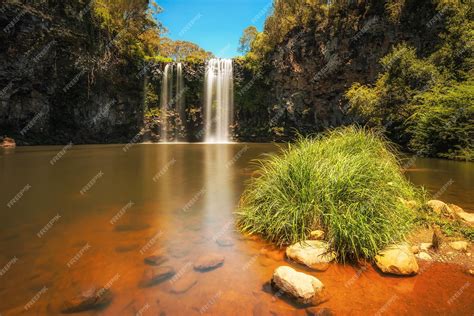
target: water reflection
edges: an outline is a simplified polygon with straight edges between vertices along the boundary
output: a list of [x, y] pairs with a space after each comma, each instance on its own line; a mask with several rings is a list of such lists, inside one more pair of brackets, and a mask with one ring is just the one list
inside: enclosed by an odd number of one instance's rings
[[[57, 315], [63, 301], [91, 285], [101, 286], [110, 283], [114, 298], [112, 304], [100, 312], [83, 313], [86, 315], [133, 315], [148, 304], [149, 315], [199, 315], [204, 305], [208, 314], [231, 315], [246, 315], [266, 313], [294, 314], [296, 307], [280, 299], [265, 286], [277, 266], [287, 264], [282, 252], [261, 241], [247, 238], [234, 230], [234, 212], [245, 181], [251, 174], [250, 160], [275, 150], [276, 146], [268, 144], [150, 144], [133, 146], [126, 152], [122, 145], [102, 146], [73, 146], [53, 167], [49, 162], [63, 147], [16, 148], [14, 153], [0, 154], [0, 190], [2, 198], [0, 206], [0, 271], [13, 259], [18, 258], [0, 278], [0, 315], [25, 315], [24, 305], [46, 286], [47, 290], [29, 310], [31, 315]], [[325, 304], [337, 313], [375, 313], [394, 293], [401, 298], [392, 306], [394, 312], [422, 313], [428, 308], [435, 308], [440, 313], [467, 314], [470, 306], [471, 288], [452, 305], [443, 303], [464, 284], [468, 277], [454, 268], [435, 264], [419, 277], [406, 279], [384, 278], [371, 269], [359, 276], [354, 268], [337, 266], [323, 273], [314, 273], [329, 288], [332, 299]], [[455, 181], [446, 191], [446, 199], [452, 203], [451, 198], [464, 207], [472, 202], [472, 165], [434, 160], [418, 160], [416, 169], [408, 173], [413, 181], [436, 190], [452, 177]], [[143, 259], [154, 254], [164, 255], [168, 260], [162, 264], [174, 268], [180, 280], [196, 281], [195, 285], [182, 293], [173, 292], [176, 282], [167, 281], [151, 288], [140, 288], [139, 284], [147, 267]], [[216, 252], [225, 256], [225, 263], [221, 268], [205, 273], [194, 271], [193, 264], [200, 256]], [[32, 186], [12, 208], [6, 205], [27, 183]], [[36, 234], [58, 214], [62, 216], [39, 238]], [[83, 194], [79, 193], [100, 171], [104, 174]], [[443, 299], [432, 301], [433, 292]], [[350, 287], [343, 286], [352, 279]]]

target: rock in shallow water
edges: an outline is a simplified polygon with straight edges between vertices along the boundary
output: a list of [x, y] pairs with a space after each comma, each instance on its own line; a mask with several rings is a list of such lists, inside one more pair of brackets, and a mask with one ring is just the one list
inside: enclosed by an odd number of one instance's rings
[[167, 261], [168, 260], [165, 256], [161, 255], [153, 255], [148, 257], [147, 257], [144, 259], [144, 263], [149, 264], [147, 265], [157, 266]]
[[313, 269], [321, 271], [327, 270], [329, 266], [329, 263], [335, 259], [335, 252], [330, 251], [330, 247], [328, 243], [323, 241], [311, 240], [307, 240], [290, 246], [286, 249], [286, 253], [287, 257], [297, 262], [305, 265]]
[[415, 257], [410, 248], [408, 244], [403, 243], [403, 244], [389, 246], [383, 250], [375, 257], [376, 265], [382, 272], [390, 274], [399, 275], [413, 275], [418, 273], [419, 268]]
[[299, 272], [288, 266], [280, 266], [274, 271], [272, 279], [272, 285], [279, 289], [288, 295], [294, 298], [300, 303], [317, 305], [328, 300], [328, 298], [324, 290], [324, 286], [322, 282], [313, 276], [300, 272]]
[[469, 244], [467, 241], [456, 241], [454, 242], [450, 242], [449, 244], [451, 248], [455, 250], [460, 251], [466, 252], [468, 248]]
[[194, 269], [203, 272], [209, 271], [217, 268], [223, 265], [225, 259], [224, 256], [217, 254], [210, 254], [199, 257], [194, 264]]
[[188, 272], [175, 281], [173, 281], [173, 284], [170, 291], [175, 294], [181, 294], [186, 292], [190, 289], [197, 284], [198, 280], [196, 275], [191, 271], [192, 272]]
[[146, 269], [140, 282], [140, 286], [143, 287], [150, 287], [158, 284], [174, 276], [175, 275], [175, 271], [172, 267], [168, 266], [163, 266], [155, 268], [150, 268]]
[[423, 260], [428, 261], [432, 260], [432, 258], [428, 253], [424, 252], [421, 252], [415, 255], [415, 256], [420, 259]]
[[71, 299], [64, 302], [61, 308], [61, 313], [67, 314], [76, 313], [87, 311], [91, 310], [100, 309], [110, 304], [112, 300], [112, 292], [108, 289], [95, 287], [91, 287], [80, 294], [76, 297]]
[[224, 247], [230, 247], [234, 245], [234, 243], [232, 239], [230, 238], [224, 237], [226, 238], [220, 238], [216, 240], [216, 242], [219, 246]]

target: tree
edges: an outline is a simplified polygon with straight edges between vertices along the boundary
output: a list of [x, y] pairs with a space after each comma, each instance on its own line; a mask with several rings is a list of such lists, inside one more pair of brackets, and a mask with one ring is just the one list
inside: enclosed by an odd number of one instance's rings
[[239, 41], [239, 49], [238, 49], [241, 53], [246, 54], [251, 50], [252, 46], [252, 44], [256, 38], [258, 34], [258, 29], [254, 26], [249, 26], [243, 31], [243, 35], [241, 37]]

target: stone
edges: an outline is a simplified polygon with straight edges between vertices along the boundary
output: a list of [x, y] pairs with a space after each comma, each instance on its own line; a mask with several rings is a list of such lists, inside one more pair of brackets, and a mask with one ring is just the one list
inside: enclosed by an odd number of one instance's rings
[[139, 248], [139, 245], [137, 244], [133, 244], [129, 245], [125, 245], [117, 246], [115, 249], [116, 252], [118, 253], [122, 253], [129, 252], [135, 250]]
[[217, 254], [210, 254], [199, 257], [194, 264], [194, 269], [198, 271], [203, 272], [209, 271], [217, 268], [223, 265], [225, 260], [224, 256]]
[[459, 251], [465, 252], [468, 250], [469, 244], [467, 241], [456, 241], [454, 242], [450, 242], [449, 245], [452, 249]]
[[281, 266], [274, 270], [272, 281], [272, 285], [296, 300], [301, 303], [317, 305], [328, 300], [324, 290], [324, 286], [322, 282], [313, 276], [300, 272], [298, 272], [294, 269], [288, 266]]
[[425, 252], [421, 252], [415, 255], [418, 259], [419, 259], [423, 260], [428, 261], [432, 260], [432, 257], [427, 253]]
[[149, 287], [154, 286], [174, 276], [175, 275], [175, 271], [172, 267], [168, 266], [161, 266], [159, 267], [146, 269], [140, 282], [140, 286], [143, 287]]
[[469, 275], [474, 276], [474, 269], [468, 269], [467, 272]]
[[323, 241], [307, 240], [302, 242], [294, 244], [286, 248], [286, 253], [287, 257], [296, 262], [300, 263], [309, 267], [316, 270], [323, 271], [327, 270], [329, 266], [329, 263], [335, 259], [335, 252], [330, 251], [330, 247], [328, 243]]
[[388, 274], [401, 275], [413, 275], [418, 273], [419, 267], [417, 263], [416, 259], [410, 248], [408, 244], [404, 243], [403, 244], [393, 245], [387, 247], [383, 250], [375, 257], [375, 261], [378, 268], [383, 272]]
[[431, 200], [426, 203], [426, 204], [431, 210], [438, 214], [450, 214], [452, 211], [447, 204], [439, 200]]
[[420, 252], [420, 247], [416, 245], [412, 246], [411, 249], [412, 253], [417, 254]]
[[321, 230], [314, 230], [316, 231], [311, 231], [310, 234], [310, 238], [313, 240], [320, 240], [324, 238], [325, 234], [325, 232]]
[[16, 146], [15, 140], [11, 138], [7, 137], [4, 137], [2, 141], [0, 143], [0, 148], [15, 148]]
[[306, 309], [306, 314], [309, 316], [331, 316], [335, 315], [330, 308], [325, 308], [311, 307]]
[[113, 296], [110, 290], [105, 288], [91, 287], [72, 299], [63, 302], [61, 309], [61, 313], [78, 313], [92, 310], [101, 309], [110, 304], [112, 300]]
[[181, 294], [186, 292], [196, 285], [198, 281], [197, 276], [193, 273], [188, 272], [175, 281], [174, 280], [171, 288], [170, 291], [171, 292], [175, 294]]
[[465, 212], [462, 208], [458, 206], [453, 204], [449, 204], [449, 207], [453, 210], [454, 214], [455, 217], [465, 222], [471, 226], [474, 226], [474, 213], [469, 213]]
[[218, 238], [220, 239], [216, 239], [216, 242], [219, 246], [224, 247], [230, 247], [234, 245], [234, 243], [232, 239], [230, 238]]
[[144, 260], [144, 263], [149, 265], [156, 266], [157, 266], [167, 261], [168, 260], [165, 256], [161, 255], [153, 255], [148, 257], [147, 256]]
[[419, 248], [420, 248], [421, 251], [427, 251], [432, 247], [432, 243], [421, 243]]

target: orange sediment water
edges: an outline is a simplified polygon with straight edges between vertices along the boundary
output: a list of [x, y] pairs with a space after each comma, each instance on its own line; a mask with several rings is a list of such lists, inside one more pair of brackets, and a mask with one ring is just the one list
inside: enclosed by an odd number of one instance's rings
[[[274, 145], [254, 144], [242, 153], [243, 144], [209, 145], [135, 145], [125, 153], [120, 146], [74, 146], [53, 167], [49, 162], [61, 147], [17, 148], [14, 153], [0, 155], [2, 203], [0, 217], [0, 315], [59, 315], [63, 302], [93, 285], [109, 288], [113, 295], [112, 303], [100, 310], [85, 312], [80, 315], [269, 315], [306, 315], [305, 309], [272, 290], [268, 283], [275, 268], [281, 265], [288, 265], [319, 278], [326, 286], [330, 300], [319, 306], [331, 309], [337, 315], [401, 314], [420, 315], [472, 315], [474, 311], [474, 292], [473, 277], [468, 275], [458, 265], [420, 262], [421, 273], [414, 277], [392, 277], [381, 274], [372, 267], [362, 270], [356, 267], [334, 264], [326, 272], [314, 272], [286, 260], [284, 252], [254, 237], [244, 236], [235, 230], [233, 213], [249, 173], [249, 162], [263, 153], [276, 150]], [[173, 267], [176, 275], [152, 287], [141, 287], [139, 283], [149, 266], [143, 260], [155, 253], [167, 258], [161, 265]], [[194, 271], [193, 264], [198, 258], [209, 253], [222, 254], [226, 259], [222, 266], [207, 272]], [[446, 192], [447, 196], [459, 196], [459, 205], [466, 207], [469, 196], [465, 195], [465, 178], [454, 183]], [[27, 183], [32, 187], [11, 207], [5, 206]], [[79, 193], [99, 172], [103, 173], [83, 194]], [[450, 165], [450, 177], [456, 176], [456, 165]], [[435, 188], [438, 178], [428, 184]]]

